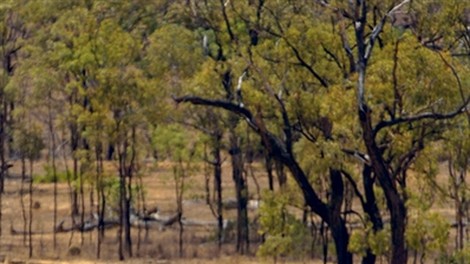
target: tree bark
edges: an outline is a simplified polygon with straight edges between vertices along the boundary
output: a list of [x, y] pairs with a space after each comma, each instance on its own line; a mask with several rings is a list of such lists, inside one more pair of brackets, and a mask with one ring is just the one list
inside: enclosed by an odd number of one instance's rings
[[[28, 221], [26, 211], [24, 199], [24, 192], [25, 192], [24, 188], [24, 184], [26, 180], [26, 172], [27, 174], [26, 167], [26, 160], [24, 157], [24, 153], [21, 159], [21, 178], [20, 197], [20, 201], [22, 214], [23, 222], [23, 230], [27, 230], [27, 225]], [[23, 234], [23, 245], [26, 246], [27, 234], [25, 231]]]
[[[57, 227], [57, 209], [58, 203], [57, 199], [58, 191], [58, 185], [57, 187], [58, 181], [57, 176], [56, 159], [56, 155], [55, 151], [56, 147], [56, 138], [54, 129], [52, 111], [50, 103], [48, 106], [48, 126], [50, 135], [51, 143], [51, 152], [52, 158], [51, 162], [53, 178], [53, 185], [54, 183], [53, 192], [53, 203], [54, 207], [53, 212], [53, 231], [55, 227], [56, 225]], [[53, 244], [55, 250], [57, 246], [57, 236], [55, 231], [53, 234]], [[49, 100], [51, 100], [52, 96], [49, 92]]]
[[[71, 181], [75, 183], [78, 178], [78, 164], [79, 162], [77, 157], [76, 156], [76, 152], [78, 151], [79, 145], [79, 135], [77, 126], [74, 124], [70, 124], [71, 149], [73, 162], [73, 166], [72, 177]], [[78, 198], [78, 194], [77, 189], [74, 185], [75, 184], [70, 184], [71, 187], [72, 185], [71, 200], [71, 215], [72, 219], [79, 214]]]
[[268, 154], [265, 153], [265, 165], [266, 171], [267, 173], [269, 190], [272, 191], [274, 190], [273, 171], [273, 164], [272, 157]]
[[29, 257], [30, 259], [33, 255], [33, 251], [32, 232], [33, 212], [32, 207], [33, 209], [33, 163], [32, 158], [29, 163], [30, 167], [29, 169], [30, 173], [29, 190], [29, 223], [28, 227], [29, 241]]
[[2, 88], [0, 92], [0, 98], [2, 109], [0, 115], [0, 164], [1, 168], [0, 173], [0, 237], [2, 234], [2, 229], [1, 224], [3, 216], [3, 195], [4, 191], [5, 179], [7, 172], [7, 168], [6, 153], [5, 143], [7, 138], [6, 125], [6, 121], [7, 111], [6, 107], [5, 96]]
[[394, 264], [406, 263], [408, 258], [408, 252], [405, 245], [406, 210], [405, 204], [398, 191], [380, 151], [375, 141], [375, 136], [371, 126], [371, 110], [363, 103], [359, 111], [360, 122], [363, 130], [363, 140], [370, 158], [372, 168], [379, 181], [380, 184], [384, 191], [388, 209], [390, 213], [392, 238], [392, 248], [391, 263]]
[[236, 250], [241, 254], [246, 254], [248, 250], [249, 246], [249, 239], [247, 206], [248, 198], [248, 191], [246, 186], [246, 182], [243, 173], [243, 160], [240, 141], [241, 139], [236, 135], [234, 130], [236, 126], [233, 126], [231, 130], [230, 139], [230, 152], [232, 163], [232, 174], [235, 185], [236, 190], [237, 206], [237, 243]]
[[287, 177], [284, 170], [284, 166], [281, 162], [275, 161], [274, 163], [276, 172], [278, 179], [279, 186], [282, 191], [286, 185], [287, 181]]
[[366, 73], [368, 62], [371, 56], [374, 45], [386, 21], [387, 16], [392, 12], [409, 1], [405, 0], [398, 5], [394, 7], [384, 16], [375, 25], [369, 36], [366, 35], [365, 30], [367, 26], [367, 18], [368, 8], [367, 1], [360, 1], [356, 7], [355, 30], [357, 49], [357, 58], [356, 67], [358, 75], [358, 79], [356, 89], [359, 122], [362, 130], [362, 139], [367, 151], [369, 157], [372, 170], [376, 176], [384, 192], [391, 220], [392, 245], [391, 264], [398, 264], [407, 263], [408, 253], [405, 243], [406, 210], [404, 200], [401, 198], [391, 174], [376, 141], [376, 129], [373, 128], [372, 121], [371, 110], [367, 104], [365, 95], [366, 89], [365, 85], [366, 79]]
[[126, 164], [127, 154], [128, 147], [127, 140], [124, 140], [118, 151], [119, 161], [119, 187], [120, 220], [120, 227], [119, 231], [120, 241], [120, 259], [124, 259], [124, 257], [131, 257], [132, 255], [131, 226], [130, 219], [130, 199], [128, 191], [128, 187], [129, 183], [126, 179], [128, 177]]
[[[127, 238], [128, 234], [128, 228], [130, 231], [130, 214], [128, 206], [127, 198], [126, 171], [126, 166], [125, 162], [127, 157], [127, 141], [125, 140], [124, 142], [118, 145], [119, 179], [119, 215], [120, 223], [118, 232], [119, 240], [119, 259], [122, 260], [126, 257], [130, 257], [130, 244]], [[120, 130], [118, 126], [117, 131]]]
[[[377, 203], [374, 192], [373, 187], [374, 183], [371, 175], [372, 171], [371, 167], [365, 164], [362, 174], [363, 182], [363, 186], [366, 200], [364, 206], [364, 210], [372, 224], [373, 229], [374, 233], [383, 229], [383, 223]], [[376, 256], [369, 247], [362, 261], [363, 264], [374, 264], [376, 261]]]
[[96, 255], [98, 259], [101, 257], [101, 246], [104, 236], [104, 230], [105, 232], [104, 223], [104, 216], [106, 203], [105, 198], [105, 194], [103, 176], [103, 167], [102, 150], [102, 146], [99, 142], [95, 148], [96, 169], [97, 179], [96, 184], [97, 200], [97, 204], [96, 208], [98, 217], [98, 227]]
[[222, 170], [221, 149], [221, 145], [222, 135], [216, 135], [215, 139], [213, 152], [214, 160], [214, 179], [216, 191], [217, 201], [216, 200], [217, 206], [217, 214], [218, 232], [217, 237], [218, 235], [218, 247], [220, 251], [222, 245], [224, 229], [223, 225], [223, 209], [222, 186]]
[[335, 244], [338, 263], [346, 264], [353, 263], [353, 256], [348, 250], [349, 238], [349, 234], [344, 221], [341, 216], [341, 211], [340, 211], [342, 199], [343, 186], [341, 177], [338, 178], [338, 172], [334, 170], [330, 170], [331, 177], [332, 181], [332, 193], [334, 193], [336, 197], [334, 202], [331, 202], [329, 207], [320, 199], [308, 181], [308, 179], [300, 167], [291, 154], [282, 151], [276, 147], [277, 151], [274, 152], [276, 157], [280, 158], [283, 163], [291, 172], [294, 178], [303, 192], [306, 201], [310, 208], [327, 223], [331, 230], [332, 235]]

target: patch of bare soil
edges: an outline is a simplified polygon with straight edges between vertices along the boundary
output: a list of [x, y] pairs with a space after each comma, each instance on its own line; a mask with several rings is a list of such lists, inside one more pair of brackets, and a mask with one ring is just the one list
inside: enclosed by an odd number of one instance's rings
[[[2, 203], [3, 209], [3, 215], [1, 224], [2, 232], [0, 239], [0, 262], [11, 263], [118, 263], [118, 231], [117, 227], [106, 229], [100, 259], [97, 258], [97, 230], [81, 233], [76, 231], [56, 233], [56, 246], [53, 242], [53, 232], [54, 228], [53, 217], [53, 183], [34, 184], [33, 193], [33, 215], [32, 232], [33, 258], [28, 258], [29, 247], [21, 202], [20, 190], [21, 186], [20, 165], [16, 163], [6, 181], [5, 192]], [[226, 241], [219, 252], [217, 245], [215, 226], [189, 226], [185, 228], [184, 237], [184, 259], [179, 258], [178, 241], [178, 224], [163, 229], [157, 228], [152, 228], [148, 230], [144, 228], [132, 228], [134, 258], [125, 261], [125, 263], [258, 263], [254, 257], [233, 257], [235, 249], [233, 231], [227, 230]], [[171, 168], [167, 166], [160, 166], [156, 168], [151, 164], [142, 179], [144, 184], [147, 208], [158, 206], [162, 214], [170, 215], [174, 213], [176, 208], [174, 184], [171, 174]], [[192, 175], [187, 182], [187, 189], [185, 193], [184, 214], [185, 219], [203, 221], [216, 221], [209, 207], [205, 202], [205, 183], [203, 175]], [[71, 201], [68, 184], [64, 183], [58, 183], [58, 223], [64, 221], [64, 225], [70, 225], [70, 207]], [[225, 168], [223, 187], [225, 199], [234, 197], [233, 186], [229, 170]], [[92, 191], [88, 186], [85, 191], [86, 218], [91, 217], [90, 209], [97, 210], [90, 200]], [[35, 176], [43, 173], [43, 164], [36, 164], [35, 169]], [[29, 202], [29, 195], [25, 191], [23, 198], [27, 214]], [[231, 210], [224, 213], [227, 219], [235, 219], [235, 212]], [[256, 245], [251, 247], [254, 254], [256, 249]], [[254, 184], [251, 179], [249, 184], [254, 188]], [[24, 189], [28, 187], [26, 182]]]

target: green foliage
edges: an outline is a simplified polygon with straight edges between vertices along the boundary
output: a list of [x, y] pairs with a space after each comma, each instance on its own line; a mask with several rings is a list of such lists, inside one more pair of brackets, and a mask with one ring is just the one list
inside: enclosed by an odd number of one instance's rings
[[288, 211], [289, 201], [288, 197], [282, 193], [274, 193], [267, 191], [262, 194], [262, 202], [260, 209], [260, 226], [259, 233], [265, 235], [265, 241], [258, 249], [257, 255], [263, 257], [288, 257], [298, 259], [307, 255], [312, 239], [309, 235], [308, 228], [298, 219], [294, 215]]
[[412, 215], [409, 219], [406, 232], [406, 239], [408, 247], [422, 254], [430, 253], [433, 252], [442, 253], [446, 252], [450, 229], [450, 225], [446, 219], [443, 216], [436, 212], [429, 211], [419, 212], [415, 215]]
[[[95, 163], [110, 144], [126, 159], [118, 165], [138, 170], [140, 160], [155, 149], [160, 159], [172, 161], [175, 179], [197, 169], [196, 161], [203, 153], [201, 141], [211, 144], [211, 136], [202, 137], [177, 121], [223, 136], [229, 115], [222, 111], [196, 106], [174, 108], [170, 96], [191, 94], [218, 100], [229, 100], [249, 110], [260, 125], [282, 141], [288, 131], [293, 133], [293, 155], [323, 201], [329, 198], [329, 170], [333, 168], [348, 171], [362, 193], [360, 173], [365, 163], [344, 150], [367, 152], [357, 114], [357, 75], [355, 58], [358, 48], [353, 20], [346, 17], [356, 14], [355, 5], [343, 0], [320, 1], [222, 1], [190, 1], [136, 0], [130, 1], [76, 0], [3, 0], [0, 4], [0, 30], [3, 37], [1, 45], [5, 57], [0, 72], [0, 91], [4, 96], [4, 114], [14, 107], [3, 135], [12, 136], [14, 150], [23, 158], [38, 159], [49, 134], [43, 131], [50, 125], [68, 139], [76, 131], [79, 143], [72, 156], [79, 161], [82, 178], [86, 184], [98, 184]], [[396, 18], [390, 13], [367, 67], [365, 99], [372, 113], [372, 126], [385, 121], [395, 121], [426, 113], [444, 113], [455, 110], [469, 94], [470, 80], [468, 56], [453, 56], [468, 53], [462, 11], [468, 9], [468, 1], [456, 0], [443, 1], [425, 0], [407, 3], [400, 11], [415, 20], [411, 30], [395, 27], [388, 23]], [[396, 186], [410, 213], [407, 235], [408, 247], [420, 252], [441, 251], [447, 242], [446, 222], [431, 211], [439, 193], [447, 193], [437, 182], [438, 158], [447, 159], [454, 174], [467, 175], [470, 162], [470, 135], [467, 117], [463, 116], [451, 121], [426, 119], [381, 129], [374, 137]], [[260, 256], [303, 256], [309, 241], [305, 228], [289, 209], [289, 205], [304, 203], [300, 191], [294, 193], [264, 194], [265, 202], [261, 209], [262, 231], [268, 236], [258, 252]], [[390, 227], [374, 232], [368, 223], [365, 228], [352, 231], [349, 247], [352, 252], [363, 256], [368, 248], [376, 255], [385, 255], [390, 249]], [[368, 0], [368, 26], [364, 35], [369, 36], [378, 18], [397, 2], [392, 0]], [[387, 209], [384, 191], [376, 181], [372, 190], [382, 216]], [[104, 181], [109, 198], [117, 202], [118, 180], [107, 174]], [[234, 131], [244, 143], [248, 142], [248, 124], [239, 121]], [[449, 196], [468, 197], [466, 184], [461, 183]], [[47, 169], [45, 175], [36, 177], [35, 181], [52, 182], [51, 171]], [[57, 181], [63, 181], [65, 174], [60, 170]], [[450, 185], [456, 185], [455, 179], [450, 179]], [[416, 190], [406, 189], [410, 186], [418, 186]]]
[[55, 177], [51, 166], [45, 166], [45, 174], [41, 175], [35, 175], [33, 178], [34, 183], [52, 183], [56, 182], [61, 183], [67, 182], [68, 178], [70, 177], [71, 173], [70, 171], [57, 171], [55, 175]]
[[455, 251], [450, 253], [442, 253], [437, 260], [436, 263], [443, 264], [462, 264], [467, 263], [470, 258], [470, 247], [466, 246], [464, 249]]
[[[105, 194], [106, 203], [115, 211], [113, 212], [119, 212], [120, 192], [120, 183], [119, 178], [115, 177], [112, 175], [103, 175], [103, 179], [100, 187], [102, 187]], [[131, 208], [137, 208], [137, 200], [139, 199], [137, 194], [143, 191], [145, 194], [146, 190], [145, 187], [138, 184], [133, 184], [131, 188], [132, 195], [131, 202]]]
[[372, 252], [378, 256], [384, 255], [389, 252], [390, 246], [390, 228], [388, 225], [387, 227], [374, 233], [375, 232], [370, 232], [368, 237], [367, 240], [368, 245], [369, 245]]
[[350, 239], [348, 247], [348, 250], [353, 253], [361, 256], [365, 256], [368, 248], [367, 241], [367, 234], [361, 229], [356, 229], [351, 232]]
[[372, 224], [370, 223], [363, 229], [356, 229], [352, 231], [348, 248], [352, 252], [362, 256], [366, 256], [366, 252], [369, 248], [375, 256], [383, 256], [389, 253], [390, 247], [390, 226], [388, 225], [383, 229], [375, 232], [372, 228]]
[[36, 125], [32, 124], [28, 127], [18, 127], [14, 132], [14, 136], [15, 140], [14, 143], [14, 147], [21, 157], [27, 159], [32, 160], [36, 160], [40, 158], [41, 150], [45, 147], [42, 135], [42, 129]]
[[147, 65], [148, 72], [153, 76], [165, 79], [175, 85], [182, 79], [188, 77], [197, 70], [202, 62], [202, 48], [196, 33], [179, 25], [173, 24], [169, 24], [157, 29], [149, 38], [150, 43], [145, 60]]
[[202, 152], [200, 141], [204, 138], [198, 138], [196, 132], [191, 131], [184, 127], [176, 124], [172, 124], [165, 126], [160, 126], [154, 129], [152, 137], [152, 144], [159, 154], [161, 159], [169, 159], [175, 161], [186, 161], [191, 160], [194, 155], [200, 155]]

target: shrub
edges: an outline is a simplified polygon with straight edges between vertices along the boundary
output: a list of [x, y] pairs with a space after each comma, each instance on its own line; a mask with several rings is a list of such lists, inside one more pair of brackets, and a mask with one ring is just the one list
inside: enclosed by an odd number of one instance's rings
[[263, 202], [260, 207], [260, 226], [259, 233], [265, 235], [265, 241], [259, 248], [257, 254], [262, 257], [271, 257], [275, 258], [282, 257], [286, 257], [301, 258], [307, 256], [311, 243], [311, 237], [306, 226], [303, 223], [287, 210], [289, 200], [287, 195], [283, 194], [268, 192], [263, 193]]
[[[45, 169], [45, 174], [39, 175], [34, 175], [33, 178], [33, 182], [36, 183], [53, 183], [54, 181], [54, 174], [52, 169], [50, 166], [46, 166]], [[72, 175], [70, 171], [56, 171], [56, 178], [57, 182], [66, 182], [67, 180], [68, 175]]]

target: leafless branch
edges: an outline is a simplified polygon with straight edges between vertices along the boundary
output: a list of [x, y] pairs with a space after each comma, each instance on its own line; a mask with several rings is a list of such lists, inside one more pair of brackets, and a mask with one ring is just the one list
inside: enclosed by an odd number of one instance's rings
[[364, 58], [366, 61], [370, 58], [372, 50], [373, 47], [378, 36], [382, 30], [385, 24], [387, 17], [391, 16], [395, 12], [401, 8], [401, 7], [410, 2], [410, 0], [404, 0], [399, 4], [389, 10], [386, 15], [382, 17], [381, 21], [375, 26], [369, 38], [369, 42], [366, 47]]

